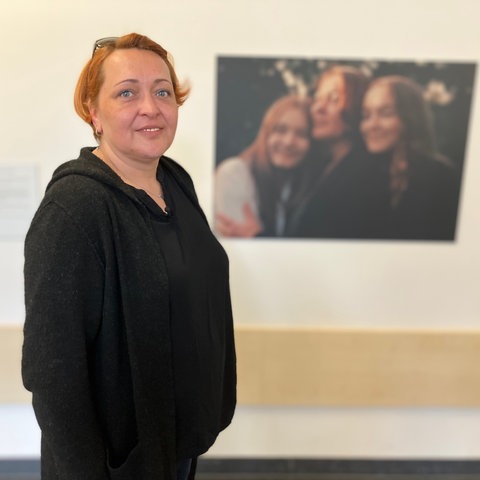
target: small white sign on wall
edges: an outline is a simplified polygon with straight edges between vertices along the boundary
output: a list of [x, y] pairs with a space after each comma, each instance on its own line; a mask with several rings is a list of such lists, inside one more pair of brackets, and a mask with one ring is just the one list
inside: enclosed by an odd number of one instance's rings
[[38, 184], [37, 167], [34, 165], [0, 165], [0, 240], [23, 240], [35, 211], [38, 206]]

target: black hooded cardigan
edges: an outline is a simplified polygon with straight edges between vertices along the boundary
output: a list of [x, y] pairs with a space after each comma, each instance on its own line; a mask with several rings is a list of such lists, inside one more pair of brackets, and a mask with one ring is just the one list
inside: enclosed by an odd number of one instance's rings
[[[55, 171], [44, 198], [33, 220], [25, 241], [25, 289], [26, 311], [22, 366], [24, 386], [33, 393], [33, 405], [42, 433], [42, 480], [175, 480], [175, 407], [169, 315], [169, 284], [164, 260], [153, 232], [146, 207], [108, 166], [91, 153], [91, 149], [83, 148], [78, 159], [65, 163]], [[235, 405], [235, 356], [229, 292], [227, 287], [225, 300], [229, 318], [221, 335], [225, 344], [218, 362], [223, 362], [223, 377], [219, 379], [217, 404], [222, 405], [216, 424], [208, 427], [217, 434], [230, 423]], [[190, 178], [184, 169], [168, 157], [162, 157], [160, 161], [164, 169], [179, 185], [204, 218]]]

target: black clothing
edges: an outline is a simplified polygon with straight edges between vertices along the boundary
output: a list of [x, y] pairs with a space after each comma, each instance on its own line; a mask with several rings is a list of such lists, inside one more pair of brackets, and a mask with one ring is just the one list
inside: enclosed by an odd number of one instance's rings
[[460, 178], [457, 170], [447, 162], [427, 155], [411, 154], [408, 159], [408, 186], [397, 206], [390, 206], [390, 172], [391, 154], [372, 156], [377, 174], [377, 186], [381, 200], [385, 205], [384, 219], [376, 224], [373, 234], [375, 238], [386, 239], [433, 240], [454, 240], [455, 235], [460, 185]]
[[291, 223], [289, 232], [292, 237], [309, 238], [369, 238], [372, 227], [371, 223], [381, 215], [375, 189], [372, 184], [372, 164], [366, 156], [359, 152], [351, 151], [328, 173], [324, 173], [325, 164], [320, 161], [312, 164], [311, 176], [317, 177], [312, 181], [309, 194], [305, 196], [303, 203], [297, 210], [295, 220]]
[[454, 240], [455, 232], [460, 183], [458, 172], [447, 163], [425, 155], [411, 155], [408, 159], [408, 187], [397, 206], [391, 207], [390, 172], [391, 154], [369, 155], [352, 150], [331, 172], [325, 175], [317, 172], [317, 181], [312, 187], [310, 195], [305, 197], [304, 205], [297, 209], [297, 218], [291, 225], [290, 236], [304, 238], [371, 239], [430, 240]]
[[173, 366], [176, 406], [177, 458], [182, 459], [191, 458], [205, 452], [212, 445], [212, 439], [202, 430], [216, 424], [216, 418], [210, 418], [222, 409], [216, 394], [217, 386], [214, 381], [223, 375], [219, 370], [223, 364], [216, 361], [222, 353], [214, 349], [222, 348], [224, 340], [210, 338], [218, 329], [217, 322], [225, 316], [225, 305], [219, 301], [219, 292], [225, 292], [225, 287], [224, 253], [216, 241], [212, 241], [210, 229], [206, 228], [204, 218], [199, 215], [196, 207], [182, 191], [180, 187], [164, 170], [161, 163], [158, 170], [158, 178], [162, 184], [168, 211], [168, 215], [143, 191], [137, 189], [137, 194], [149, 211], [154, 231], [164, 256], [170, 285], [170, 320], [172, 332]]
[[[210, 230], [199, 206], [190, 177], [178, 164], [165, 156], [160, 159], [159, 173], [169, 195], [167, 200], [172, 209], [167, 221], [171, 233], [175, 228], [184, 264], [165, 259], [173, 247], [166, 252], [154, 229], [160, 208], [140, 199], [141, 194], [125, 183], [88, 149], [82, 149], [80, 158], [58, 167], [28, 231], [25, 246], [25, 284], [26, 316], [22, 366], [24, 384], [33, 394], [33, 404], [42, 433], [42, 478], [49, 480], [171, 480], [175, 479], [178, 454], [194, 457], [206, 450], [231, 420], [235, 404], [235, 356], [228, 279], [228, 259]], [[179, 309], [179, 295], [193, 295], [194, 302], [186, 317]], [[205, 256], [202, 261], [191, 263], [190, 259], [195, 255]], [[182, 291], [181, 282], [187, 278], [190, 283]], [[193, 400], [181, 395], [182, 391], [193, 395]], [[191, 415], [187, 422], [177, 417]], [[173, 272], [180, 265], [185, 270]], [[185, 360], [178, 361], [186, 351]]]
[[255, 181], [259, 202], [259, 216], [262, 226], [262, 230], [258, 236], [263, 237], [288, 237], [298, 209], [304, 200], [312, 181], [311, 173], [305, 161], [292, 168], [281, 168], [271, 165], [265, 168], [253, 167], [252, 171]]

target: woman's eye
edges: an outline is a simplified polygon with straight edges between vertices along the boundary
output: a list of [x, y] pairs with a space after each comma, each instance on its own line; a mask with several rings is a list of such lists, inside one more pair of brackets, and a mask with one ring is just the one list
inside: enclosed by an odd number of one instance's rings
[[166, 97], [170, 96], [170, 92], [167, 90], [166, 90], [163, 89], [156, 92], [156, 95], [160, 97]]
[[391, 117], [396, 115], [396, 111], [392, 108], [385, 108], [380, 111], [381, 116], [386, 117]]
[[281, 124], [277, 124], [279, 125], [275, 125], [273, 129], [273, 132], [280, 134], [284, 134], [287, 132], [287, 128], [283, 125]]
[[130, 90], [122, 90], [119, 94], [120, 97], [127, 98], [131, 97], [133, 94], [134, 93]]
[[328, 101], [333, 104], [337, 103], [339, 100], [339, 94], [336, 92], [331, 92], [328, 96]]

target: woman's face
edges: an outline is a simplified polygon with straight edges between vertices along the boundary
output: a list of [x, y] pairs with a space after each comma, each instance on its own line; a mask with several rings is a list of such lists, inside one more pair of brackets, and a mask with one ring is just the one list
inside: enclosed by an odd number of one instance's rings
[[393, 95], [389, 86], [384, 84], [377, 84], [369, 88], [365, 95], [363, 103], [362, 117], [360, 128], [368, 151], [372, 153], [383, 153], [394, 149], [403, 143], [403, 136], [404, 128], [401, 120], [398, 115]]
[[104, 80], [96, 104], [91, 107], [92, 119], [97, 130], [101, 132], [100, 146], [107, 146], [113, 154], [127, 159], [145, 161], [159, 158], [171, 145], [176, 131], [178, 116], [178, 108], [168, 67], [160, 56], [152, 52], [139, 49], [120, 49], [114, 51], [105, 61], [103, 67]]
[[342, 75], [335, 73], [331, 73], [323, 76], [316, 90], [311, 108], [312, 126], [312, 136], [317, 140], [333, 140], [342, 138], [347, 130], [349, 126], [343, 121], [342, 114], [346, 101], [346, 89], [344, 79]]
[[301, 109], [293, 108], [284, 112], [280, 117], [267, 138], [267, 150], [270, 161], [275, 166], [281, 168], [293, 168], [305, 157], [310, 145], [308, 120], [305, 113]]

